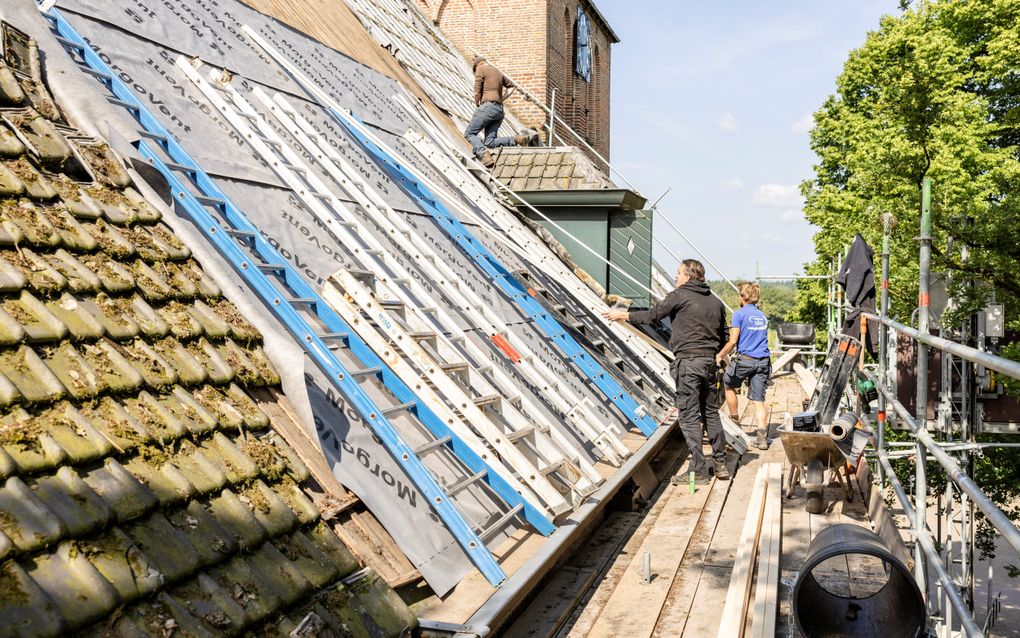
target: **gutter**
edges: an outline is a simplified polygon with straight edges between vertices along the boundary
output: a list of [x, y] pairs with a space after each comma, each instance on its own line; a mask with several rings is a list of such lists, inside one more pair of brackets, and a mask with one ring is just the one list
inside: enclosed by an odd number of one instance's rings
[[550, 571], [576, 544], [578, 540], [592, 525], [597, 515], [605, 509], [616, 494], [632, 477], [640, 465], [650, 459], [663, 445], [676, 426], [676, 422], [670, 425], [659, 427], [637, 452], [572, 514], [527, 562], [520, 569], [510, 576], [468, 620], [464, 625], [454, 626], [421, 620], [421, 628], [434, 628], [438, 630], [455, 631], [454, 638], [484, 638], [501, 629], [511, 615], [516, 611]]

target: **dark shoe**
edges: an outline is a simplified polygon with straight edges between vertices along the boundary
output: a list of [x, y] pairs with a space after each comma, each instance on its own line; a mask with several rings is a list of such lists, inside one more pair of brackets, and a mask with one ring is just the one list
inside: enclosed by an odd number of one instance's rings
[[762, 430], [758, 430], [757, 433], [755, 443], [756, 448], [760, 450], [767, 450], [769, 446], [767, 438], [765, 434]]
[[720, 480], [729, 480], [730, 474], [726, 465], [725, 461], [717, 461], [713, 460], [713, 465], [715, 477]]
[[[685, 472], [673, 476], [670, 480], [671, 485], [678, 486], [686, 486], [690, 484], [690, 472]], [[694, 484], [698, 486], [707, 486], [711, 481], [711, 477], [707, 473], [695, 472]]]

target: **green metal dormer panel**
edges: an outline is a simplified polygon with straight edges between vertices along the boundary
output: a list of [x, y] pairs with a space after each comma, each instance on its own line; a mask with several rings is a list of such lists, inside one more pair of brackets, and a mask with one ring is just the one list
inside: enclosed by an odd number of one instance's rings
[[639, 286], [615, 269], [609, 269], [607, 292], [630, 299], [633, 303], [633, 307], [646, 307], [650, 305], [650, 297], [646, 288], [651, 288], [653, 213], [649, 211], [615, 211], [609, 215], [608, 241], [610, 262], [619, 267], [631, 277], [641, 283]]

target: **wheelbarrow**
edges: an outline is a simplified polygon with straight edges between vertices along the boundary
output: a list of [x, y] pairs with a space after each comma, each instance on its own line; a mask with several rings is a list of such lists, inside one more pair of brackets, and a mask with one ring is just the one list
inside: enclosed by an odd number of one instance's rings
[[[787, 498], [791, 498], [797, 485], [802, 481], [807, 493], [806, 511], [813, 514], [821, 513], [824, 507], [823, 490], [826, 483], [824, 471], [829, 470], [838, 477], [843, 488], [846, 501], [853, 502], [853, 493], [849, 484], [850, 470], [848, 460], [828, 432], [808, 432], [796, 431], [782, 426], [778, 431], [786, 456], [791, 465], [786, 491]], [[839, 469], [844, 469], [845, 475]]]

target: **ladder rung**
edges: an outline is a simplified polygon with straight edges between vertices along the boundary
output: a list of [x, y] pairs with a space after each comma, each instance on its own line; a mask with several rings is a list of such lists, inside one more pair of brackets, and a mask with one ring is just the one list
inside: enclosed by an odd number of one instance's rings
[[55, 35], [54, 37], [57, 41], [66, 46], [74, 49], [78, 51], [84, 51], [85, 47], [75, 42], [60, 36]]
[[384, 255], [386, 253], [381, 249], [365, 249], [364, 252], [370, 256], [379, 257]]
[[448, 339], [451, 343], [458, 344], [464, 343], [465, 339], [465, 336], [461, 334], [462, 335], [454, 335], [449, 337]]
[[584, 323], [580, 321], [574, 320], [575, 321], [570, 321], [569, 324], [572, 328], [579, 331], [585, 328], [585, 324]]
[[235, 109], [236, 114], [254, 123], [258, 123], [258, 118], [256, 115], [243, 112]]
[[345, 221], [335, 221], [335, 223], [341, 226], [348, 228], [356, 228], [357, 224], [353, 222]]
[[349, 333], [345, 332], [333, 332], [320, 335], [320, 339], [324, 341], [337, 340], [345, 340], [349, 337]]
[[392, 406], [381, 410], [383, 415], [388, 417], [393, 414], [408, 410], [413, 407], [417, 405], [414, 401], [410, 402], [407, 402]]
[[[209, 206], [223, 206], [227, 203], [219, 198], [205, 196], [196, 194], [194, 197], [199, 203]], [[254, 234], [248, 231], [237, 231], [240, 232], [244, 232], [250, 235]], [[228, 229], [228, 233], [233, 235], [235, 234]]]
[[366, 270], [352, 269], [346, 271], [352, 276], [358, 279], [370, 281], [374, 280], [376, 276], [374, 272]]
[[486, 477], [488, 471], [484, 469], [476, 473], [459, 481], [446, 488], [446, 493], [450, 498], [460, 491]]
[[170, 169], [174, 171], [191, 174], [196, 172], [195, 168], [179, 164], [172, 162], [166, 162], [165, 160], [164, 164]]
[[419, 456], [431, 450], [439, 448], [447, 444], [452, 440], [449, 434], [426, 443], [425, 443], [414, 450], [415, 455]]
[[596, 338], [596, 339], [591, 340], [591, 345], [596, 348], [602, 348], [606, 345], [604, 340], [600, 338]]
[[[394, 278], [390, 281], [398, 285], [406, 285], [410, 283], [410, 279], [405, 277], [398, 278]], [[376, 251], [379, 255], [383, 255], [383, 251], [379, 250], [381, 251]]]
[[432, 340], [436, 339], [437, 335], [434, 331], [418, 331], [408, 333], [411, 338], [415, 340]]
[[112, 104], [116, 105], [131, 111], [136, 112], [140, 110], [136, 104], [122, 100], [113, 97], [107, 96], [107, 101]]
[[486, 396], [475, 397], [473, 401], [477, 407], [482, 407], [500, 402], [502, 400], [502, 396], [497, 393], [496, 394], [484, 395]]
[[315, 298], [305, 297], [300, 297], [296, 298], [288, 298], [287, 301], [292, 305], [298, 305], [311, 306], [317, 303], [317, 301]]
[[[142, 129], [138, 130], [138, 134], [142, 136], [162, 143], [167, 141], [167, 137], [161, 134], [152, 132]], [[105, 74], [97, 73], [97, 74], [101, 76]], [[90, 71], [92, 70], [87, 68], [87, 67], [83, 67]]]
[[387, 299], [383, 300], [379, 300], [379, 304], [384, 307], [391, 308], [395, 308], [404, 307], [406, 304], [402, 300], [398, 299]]
[[469, 366], [468, 362], [458, 362], [454, 363], [449, 363], [441, 365], [442, 370], [447, 373], [457, 373], [462, 372], [468, 370]]
[[479, 373], [486, 374], [490, 373], [493, 369], [491, 364], [482, 365], [477, 367], [476, 369]]
[[258, 269], [263, 272], [277, 273], [286, 270], [286, 264], [274, 263], [270, 263], [268, 264], [262, 264], [258, 265]]
[[255, 238], [256, 234], [252, 231], [243, 230], [230, 228], [227, 228], [225, 232], [230, 235], [236, 238], [250, 240]]
[[614, 365], [616, 366], [620, 366], [624, 363], [624, 359], [618, 356], [613, 356], [609, 358], [609, 362]]
[[496, 521], [488, 528], [478, 534], [479, 538], [484, 542], [488, 542], [488, 540], [501, 530], [523, 510], [523, 505], [519, 503]]
[[438, 308], [435, 306], [426, 306], [424, 307], [420, 307], [419, 310], [421, 313], [428, 314], [432, 314], [438, 312]]
[[530, 425], [524, 427], [519, 430], [512, 432], [506, 433], [506, 439], [513, 443], [520, 439], [530, 435], [535, 432], [535, 427]]
[[373, 376], [381, 372], [381, 367], [377, 366], [357, 370], [353, 370], [349, 371], [350, 375], [358, 379], [366, 377]]
[[561, 304], [557, 304], [553, 305], [553, 307], [557, 312], [564, 313], [566, 310], [566, 306]]
[[546, 476], [562, 468], [565, 462], [564, 460], [559, 460], [548, 465], [540, 469], [540, 473], [544, 476]]
[[103, 80], [110, 80], [111, 76], [108, 74], [91, 68], [85, 65], [80, 65], [80, 67], [83, 71]]

